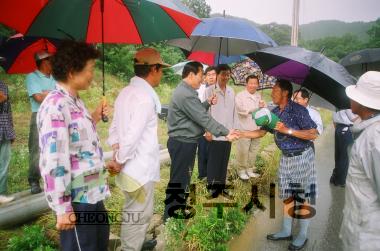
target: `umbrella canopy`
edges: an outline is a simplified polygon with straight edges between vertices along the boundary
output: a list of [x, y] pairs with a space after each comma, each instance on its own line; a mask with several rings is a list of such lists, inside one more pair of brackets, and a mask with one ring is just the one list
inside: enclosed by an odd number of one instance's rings
[[255, 62], [248, 58], [234, 65], [231, 69], [231, 76], [233, 80], [236, 85], [246, 85], [246, 78], [250, 75], [255, 75], [259, 77], [259, 85], [258, 90], [272, 88], [275, 83], [276, 79], [273, 77], [262, 73], [260, 68], [259, 67]]
[[8, 39], [0, 48], [0, 57], [5, 58], [5, 61], [0, 64], [8, 74], [17, 74], [21, 73], [24, 74], [32, 72], [37, 69], [34, 57], [35, 53], [42, 50], [54, 54], [56, 50], [56, 46], [59, 44], [59, 40], [42, 38], [38, 37], [25, 37], [17, 35]]
[[[174, 73], [178, 75], [182, 75], [182, 72], [185, 65], [189, 62], [191, 61], [184, 61], [186, 62], [181, 62], [174, 65], [170, 67], [174, 72]], [[203, 66], [203, 70], [205, 70], [208, 66], [204, 64], [202, 64]]]
[[353, 52], [349, 54], [340, 60], [339, 63], [343, 65], [348, 71], [356, 77], [358, 77], [368, 71], [380, 71], [380, 48], [369, 48], [371, 49], [366, 49]]
[[198, 51], [195, 51], [191, 52], [185, 53], [185, 55], [188, 54], [187, 59], [200, 62], [208, 65], [229, 64], [241, 61], [245, 59], [246, 57], [238, 55], [234, 56], [229, 56], [219, 55], [215, 53], [211, 52]]
[[191, 34], [190, 39], [175, 39], [168, 41], [168, 44], [179, 47], [188, 51], [199, 51], [212, 52], [218, 55], [232, 56], [248, 54], [260, 49], [272, 46], [276, 46], [276, 43], [267, 35], [258, 28], [244, 20], [231, 18], [219, 17], [215, 17], [213, 18], [204, 18], [201, 23], [199, 23]]
[[350, 108], [349, 100], [345, 93], [345, 87], [355, 84], [355, 78], [349, 74], [343, 66], [333, 61], [319, 53], [310, 51], [299, 47], [289, 46], [280, 46], [282, 47], [268, 48], [256, 52], [250, 55], [260, 67], [264, 73], [279, 78], [283, 78], [298, 84], [301, 84], [314, 93], [325, 99], [339, 109]]
[[126, 0], [82, 0], [78, 1], [56, 0], [1, 0], [0, 5], [1, 13], [0, 22], [16, 30], [25, 35], [32, 36], [39, 36], [63, 39], [72, 38], [76, 40], [85, 41], [91, 43], [117, 43], [140, 44], [176, 38], [189, 36], [194, 28], [200, 21], [195, 15], [177, 0], [140, 0], [136, 1]]

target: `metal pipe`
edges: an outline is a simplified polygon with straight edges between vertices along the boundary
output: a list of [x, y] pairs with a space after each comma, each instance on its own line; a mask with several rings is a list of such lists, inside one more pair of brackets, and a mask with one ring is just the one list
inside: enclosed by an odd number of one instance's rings
[[[12, 227], [26, 222], [36, 218], [47, 212], [51, 210], [48, 205], [44, 193], [35, 194], [33, 195], [28, 191], [23, 191], [12, 195], [17, 199], [11, 202], [0, 206], [0, 229]], [[160, 152], [160, 164], [165, 164], [170, 162], [170, 157], [167, 149], [161, 149]], [[104, 152], [104, 160], [109, 160], [112, 156], [112, 152]]]

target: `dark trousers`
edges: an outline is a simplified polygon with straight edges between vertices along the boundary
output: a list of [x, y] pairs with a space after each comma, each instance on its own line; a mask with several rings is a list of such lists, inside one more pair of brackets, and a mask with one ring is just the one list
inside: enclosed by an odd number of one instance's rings
[[168, 218], [173, 216], [174, 210], [179, 209], [184, 209], [186, 205], [187, 193], [188, 195], [191, 177], [195, 161], [196, 150], [197, 148], [197, 143], [185, 143], [174, 139], [169, 137], [167, 144], [168, 149], [171, 160], [170, 177], [166, 192], [165, 208], [164, 215], [164, 221]]
[[207, 168], [208, 154], [209, 142], [202, 136], [198, 141], [198, 178], [201, 179], [207, 177]]
[[231, 150], [231, 143], [227, 141], [214, 141], [214, 140], [210, 142], [209, 149], [207, 168], [207, 179], [209, 187], [213, 185], [222, 186], [226, 184], [227, 169]]
[[[108, 247], [110, 228], [107, 217], [108, 217], [106, 210], [102, 201], [95, 204], [72, 203], [73, 208], [77, 216], [76, 233], [75, 233], [74, 229], [62, 231], [60, 233], [60, 242], [62, 251], [78, 251], [78, 240], [82, 251], [107, 251]], [[77, 241], [76, 234], [77, 233], [78, 239]], [[94, 213], [98, 213], [97, 215]], [[94, 220], [90, 219], [93, 218]]]
[[344, 185], [346, 180], [349, 162], [348, 150], [348, 146], [353, 143], [353, 137], [350, 129], [348, 126], [341, 124], [337, 124], [335, 130], [335, 167], [332, 174], [331, 178], [333, 182], [338, 185]]
[[29, 139], [28, 143], [29, 153], [29, 163], [28, 180], [29, 184], [36, 183], [38, 183], [40, 179], [39, 160], [39, 138], [36, 119], [37, 113], [33, 112], [31, 116], [30, 124]]

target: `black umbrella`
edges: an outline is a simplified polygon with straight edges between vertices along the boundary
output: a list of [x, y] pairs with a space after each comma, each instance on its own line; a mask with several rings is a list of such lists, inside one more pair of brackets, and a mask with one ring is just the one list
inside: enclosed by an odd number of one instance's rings
[[366, 49], [353, 52], [341, 59], [339, 63], [343, 65], [350, 73], [356, 77], [358, 77], [368, 71], [380, 71], [380, 48], [369, 48], [371, 49]]
[[349, 100], [345, 93], [345, 87], [355, 84], [355, 78], [349, 74], [343, 66], [331, 60], [320, 53], [310, 51], [299, 47], [289, 46], [282, 46], [278, 47], [268, 48], [256, 52], [250, 55], [260, 67], [265, 74], [285, 79], [303, 86], [325, 99], [339, 109], [350, 108]]

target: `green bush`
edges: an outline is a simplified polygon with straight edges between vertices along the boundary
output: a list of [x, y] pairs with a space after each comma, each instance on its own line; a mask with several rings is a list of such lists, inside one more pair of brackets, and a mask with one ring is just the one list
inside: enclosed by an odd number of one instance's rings
[[38, 225], [28, 226], [24, 227], [22, 236], [16, 236], [9, 239], [7, 247], [9, 251], [31, 250], [36, 251], [49, 251], [58, 250], [54, 246], [53, 242], [46, 238], [44, 228]]

